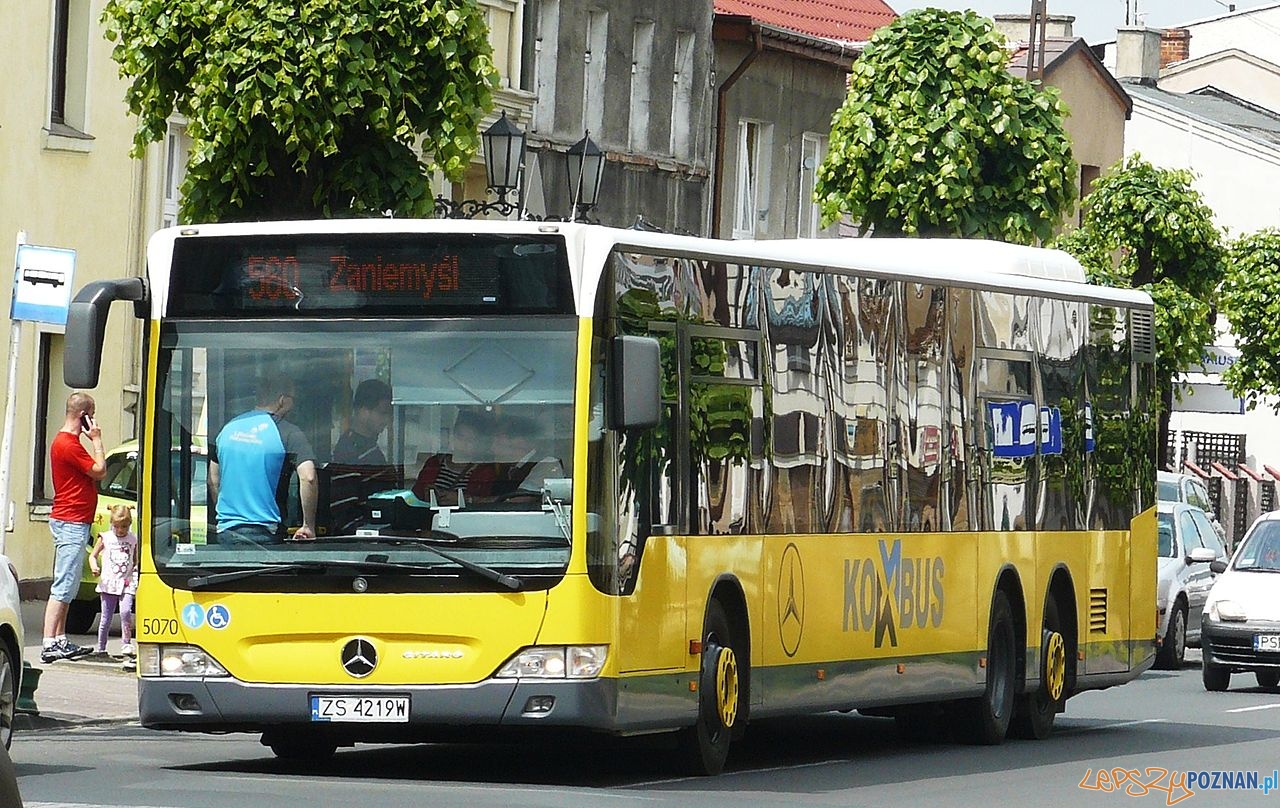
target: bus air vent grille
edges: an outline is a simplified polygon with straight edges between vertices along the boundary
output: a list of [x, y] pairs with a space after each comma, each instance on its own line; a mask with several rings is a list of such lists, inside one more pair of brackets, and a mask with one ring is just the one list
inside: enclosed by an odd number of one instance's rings
[[1089, 616], [1089, 633], [1107, 633], [1107, 614], [1108, 592], [1106, 588], [1091, 588], [1090, 593]]
[[1153, 315], [1152, 311], [1135, 310], [1131, 312], [1130, 323], [1131, 348], [1134, 361], [1151, 363], [1155, 361], [1155, 344]]

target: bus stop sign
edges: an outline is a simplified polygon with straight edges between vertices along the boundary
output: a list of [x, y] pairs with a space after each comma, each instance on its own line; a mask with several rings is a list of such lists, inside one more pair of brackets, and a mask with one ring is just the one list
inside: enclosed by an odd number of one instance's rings
[[76, 256], [75, 250], [22, 244], [18, 246], [11, 309], [11, 319], [66, 326], [73, 282]]

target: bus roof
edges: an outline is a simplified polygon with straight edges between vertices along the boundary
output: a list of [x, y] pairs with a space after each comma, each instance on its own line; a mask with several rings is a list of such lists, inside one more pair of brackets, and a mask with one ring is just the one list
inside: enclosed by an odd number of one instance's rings
[[834, 239], [723, 240], [575, 223], [487, 220], [369, 218], [238, 223], [181, 226], [161, 230], [153, 236], [148, 250], [153, 302], [163, 312], [168, 288], [168, 269], [174, 239], [183, 236], [205, 237], [276, 234], [408, 233], [563, 234], [575, 261], [573, 283], [579, 311], [589, 315], [608, 255], [616, 250], [799, 269], [822, 269], [838, 273], [1018, 294], [1035, 294], [1082, 302], [1152, 309], [1151, 297], [1139, 290], [1098, 286], [1086, 283], [1084, 270], [1074, 258], [1063, 251], [975, 239], [864, 238]]

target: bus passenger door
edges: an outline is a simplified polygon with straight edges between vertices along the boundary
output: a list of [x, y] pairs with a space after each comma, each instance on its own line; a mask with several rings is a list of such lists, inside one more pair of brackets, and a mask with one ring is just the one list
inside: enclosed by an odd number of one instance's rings
[[685, 540], [687, 508], [681, 509], [682, 496], [687, 496], [678, 482], [682, 464], [687, 462], [680, 447], [678, 412], [681, 388], [675, 323], [657, 322], [649, 323], [649, 335], [659, 339], [662, 366], [661, 419], [658, 426], [623, 436], [623, 444], [632, 447], [620, 453], [622, 484], [619, 489], [635, 491], [633, 526], [636, 545], [636, 566], [629, 586], [624, 586], [620, 603], [620, 634], [617, 652], [620, 672], [675, 669], [683, 666], [687, 655], [685, 636], [686, 570]]

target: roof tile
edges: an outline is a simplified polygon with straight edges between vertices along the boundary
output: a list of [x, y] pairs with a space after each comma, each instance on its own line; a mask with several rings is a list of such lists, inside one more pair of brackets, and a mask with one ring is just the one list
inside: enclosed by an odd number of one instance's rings
[[868, 41], [875, 30], [894, 21], [898, 15], [881, 0], [713, 0], [715, 13], [749, 16], [759, 22], [817, 37], [845, 41]]

